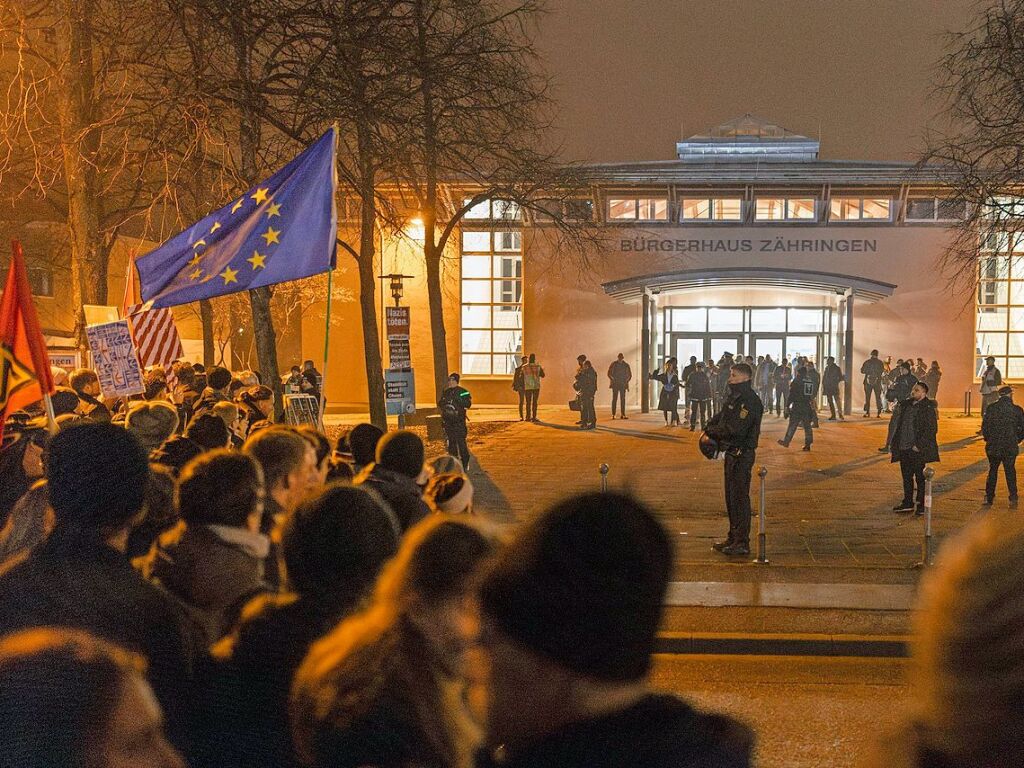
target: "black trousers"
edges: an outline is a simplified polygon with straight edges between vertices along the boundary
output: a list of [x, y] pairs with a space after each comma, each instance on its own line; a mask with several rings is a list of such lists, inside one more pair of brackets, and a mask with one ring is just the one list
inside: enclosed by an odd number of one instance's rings
[[988, 454], [989, 470], [986, 485], [986, 497], [990, 499], [994, 498], [997, 483], [999, 466], [1002, 465], [1006, 481], [1009, 497], [1014, 500], [1018, 495], [1016, 471], [1016, 456], [995, 456]]
[[870, 414], [870, 403], [872, 392], [875, 396], [876, 406], [876, 412], [880, 414], [883, 409], [882, 404], [882, 386], [880, 381], [872, 382], [864, 381], [864, 414]]
[[446, 441], [447, 449], [449, 454], [458, 458], [462, 464], [464, 469], [468, 469], [471, 456], [467, 443], [467, 433], [462, 430], [454, 430], [450, 431], [446, 430]]
[[724, 473], [725, 497], [730, 526], [728, 536], [729, 542], [749, 545], [751, 521], [750, 487], [756, 451], [750, 450], [737, 455], [727, 452], [724, 461]]
[[537, 410], [540, 390], [525, 390], [526, 410], [526, 419], [537, 420]]
[[[918, 452], [905, 450], [900, 452], [899, 460], [903, 484], [903, 502], [908, 506], [916, 501], [917, 505], [923, 505], [925, 498], [925, 485], [924, 470], [926, 465]], [[915, 483], [916, 485], [916, 500], [915, 497]]]
[[583, 426], [596, 425], [596, 415], [593, 395], [586, 395], [580, 394], [579, 399], [581, 407], [581, 420]]
[[786, 409], [788, 394], [788, 389], [783, 385], [779, 385], [775, 387], [775, 395], [774, 404], [777, 415], [781, 415]]
[[831, 414], [831, 418], [843, 418], [842, 405], [839, 400], [839, 394], [826, 393], [826, 398]]
[[709, 401], [705, 400], [691, 400], [689, 404], [690, 407], [689, 420], [691, 431], [695, 428], [699, 412], [700, 422], [702, 429], [706, 426], [708, 415], [709, 405]]
[[624, 388], [612, 387], [612, 403], [611, 408], [612, 416], [616, 415], [616, 406], [618, 402], [620, 415], [625, 416], [625, 400], [627, 390]]
[[791, 413], [786, 433], [783, 439], [784, 443], [788, 446], [792, 440], [798, 428], [802, 425], [804, 431], [805, 445], [810, 446], [813, 442], [812, 418], [809, 414], [800, 415]]
[[524, 406], [526, 403], [526, 394], [524, 390], [518, 390], [519, 402], [518, 401], [519, 415], [521, 421], [525, 418], [529, 418], [528, 411], [526, 411], [526, 415], [524, 417]]

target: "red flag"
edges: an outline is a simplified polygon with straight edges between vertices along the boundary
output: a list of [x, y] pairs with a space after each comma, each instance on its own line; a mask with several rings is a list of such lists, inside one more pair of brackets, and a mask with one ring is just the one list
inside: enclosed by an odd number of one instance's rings
[[3, 425], [8, 415], [53, 393], [54, 387], [49, 360], [33, 303], [20, 243], [15, 240], [12, 244], [12, 259], [0, 306], [0, 403], [0, 439], [2, 439]]

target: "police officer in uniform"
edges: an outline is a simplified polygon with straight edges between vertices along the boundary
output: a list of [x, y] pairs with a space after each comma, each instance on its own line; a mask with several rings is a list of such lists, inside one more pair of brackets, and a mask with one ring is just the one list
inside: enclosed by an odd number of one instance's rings
[[999, 467], [1003, 466], [1008, 492], [1008, 500], [1010, 504], [1016, 504], [1018, 499], [1016, 461], [1019, 451], [1018, 445], [1024, 438], [1024, 409], [1012, 402], [1013, 388], [1008, 386], [1002, 386], [998, 391], [999, 399], [987, 407], [982, 420], [982, 433], [984, 437], [986, 453], [990, 465], [985, 490], [985, 505], [991, 505], [994, 499]]
[[717, 440], [725, 455], [725, 497], [730, 526], [727, 540], [712, 545], [714, 549], [727, 555], [746, 555], [750, 553], [749, 540], [751, 521], [750, 486], [763, 413], [763, 403], [753, 389], [751, 381], [753, 372], [748, 363], [737, 363], [731, 367], [728, 380], [729, 393], [720, 412], [712, 418], [706, 431], [709, 436]]

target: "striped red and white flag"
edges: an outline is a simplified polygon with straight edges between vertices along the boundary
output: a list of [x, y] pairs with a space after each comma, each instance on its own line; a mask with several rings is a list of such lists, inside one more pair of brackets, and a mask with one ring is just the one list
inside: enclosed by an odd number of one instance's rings
[[183, 349], [170, 308], [144, 309], [134, 279], [134, 262], [127, 272], [124, 301], [122, 308], [124, 317], [128, 319], [140, 364], [144, 368], [155, 365], [168, 366], [183, 356]]

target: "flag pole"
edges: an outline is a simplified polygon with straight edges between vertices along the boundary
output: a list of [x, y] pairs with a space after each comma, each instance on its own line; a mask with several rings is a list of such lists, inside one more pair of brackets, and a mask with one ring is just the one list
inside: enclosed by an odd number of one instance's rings
[[330, 335], [331, 317], [333, 268], [328, 271], [327, 286], [326, 315], [324, 349], [324, 362], [320, 385], [319, 422], [321, 430], [326, 431], [324, 421], [326, 401], [326, 387], [328, 367], [329, 339]]
[[53, 406], [51, 396], [49, 393], [44, 393], [43, 397], [47, 418], [47, 429], [51, 436], [56, 434], [59, 430], [57, 425]]

